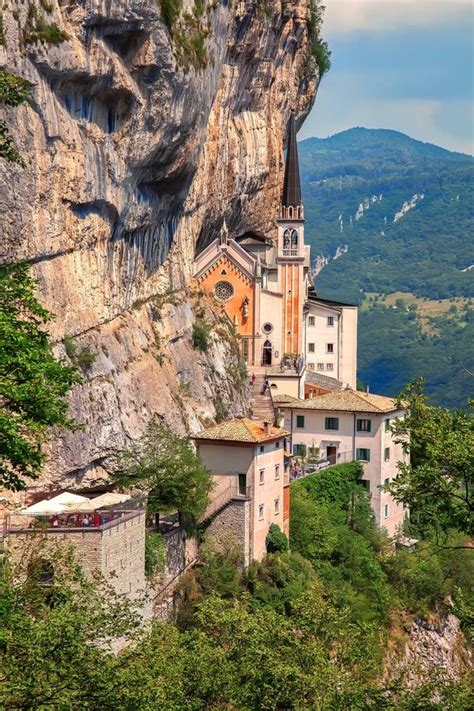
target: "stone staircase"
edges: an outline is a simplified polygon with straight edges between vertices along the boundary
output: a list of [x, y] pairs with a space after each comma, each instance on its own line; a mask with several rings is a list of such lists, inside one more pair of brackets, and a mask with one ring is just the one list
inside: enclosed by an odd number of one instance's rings
[[268, 391], [264, 394], [262, 394], [262, 390], [264, 382], [264, 375], [258, 375], [251, 387], [250, 399], [251, 405], [251, 416], [253, 420], [266, 421], [274, 425], [275, 417], [275, 412], [270, 392]]

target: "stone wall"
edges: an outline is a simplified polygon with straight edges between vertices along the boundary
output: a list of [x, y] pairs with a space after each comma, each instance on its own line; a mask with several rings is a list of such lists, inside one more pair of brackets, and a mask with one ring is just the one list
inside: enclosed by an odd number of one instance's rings
[[133, 518], [105, 529], [97, 528], [70, 531], [63, 529], [38, 532], [34, 530], [10, 531], [7, 536], [6, 545], [12, 564], [19, 575], [27, 569], [32, 553], [41, 549], [46, 559], [60, 547], [73, 546], [75, 553], [75, 559], [89, 577], [96, 572], [101, 573], [106, 581], [120, 594], [126, 594], [132, 598], [145, 591], [144, 559], [145, 533], [145, 513], [143, 512]]
[[250, 502], [245, 500], [232, 500], [214, 517], [206, 530], [206, 534], [215, 544], [217, 548], [229, 545], [234, 545], [240, 549], [244, 566], [248, 565], [250, 561], [249, 543], [250, 539]]

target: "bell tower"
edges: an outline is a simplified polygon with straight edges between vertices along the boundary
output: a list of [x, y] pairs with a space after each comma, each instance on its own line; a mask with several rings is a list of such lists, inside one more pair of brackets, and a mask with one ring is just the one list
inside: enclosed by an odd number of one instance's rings
[[302, 202], [294, 115], [292, 112], [289, 123], [284, 183], [278, 222], [278, 244], [277, 257], [279, 281], [279, 289], [283, 296], [282, 305], [282, 351], [294, 355], [303, 354], [303, 309], [306, 297], [305, 272], [307, 261], [304, 239], [304, 210]]

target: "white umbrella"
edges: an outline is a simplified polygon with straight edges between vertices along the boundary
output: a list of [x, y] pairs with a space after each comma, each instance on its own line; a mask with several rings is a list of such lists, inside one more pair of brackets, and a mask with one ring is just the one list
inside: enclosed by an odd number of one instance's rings
[[76, 504], [70, 504], [63, 509], [63, 513], [71, 513], [75, 512], [88, 513], [94, 512], [98, 506], [95, 506], [93, 500], [86, 499], [86, 501], [80, 502]]
[[95, 509], [97, 509], [108, 506], [111, 506], [122, 503], [131, 499], [130, 495], [112, 492], [107, 492], [92, 499]]
[[63, 492], [63, 493], [52, 498], [40, 501], [18, 512], [23, 515], [52, 515], [61, 513], [71, 504], [84, 502], [89, 500], [86, 497], [74, 494], [70, 492]]

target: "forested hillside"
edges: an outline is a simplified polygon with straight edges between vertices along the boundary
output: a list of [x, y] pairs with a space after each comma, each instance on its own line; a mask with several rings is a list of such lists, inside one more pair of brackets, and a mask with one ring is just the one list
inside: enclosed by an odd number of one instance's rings
[[472, 379], [468, 371], [474, 371], [474, 331], [472, 315], [474, 284], [474, 244], [472, 238], [473, 173], [474, 163], [471, 157], [417, 141], [395, 131], [355, 128], [325, 139], [309, 139], [300, 143], [300, 157], [307, 223], [307, 236], [318, 271], [317, 290], [323, 296], [356, 302], [362, 305], [359, 336], [359, 374], [361, 379], [379, 392], [393, 394], [412, 378], [422, 375], [427, 379], [427, 390], [434, 402], [452, 407], [464, 405]]

